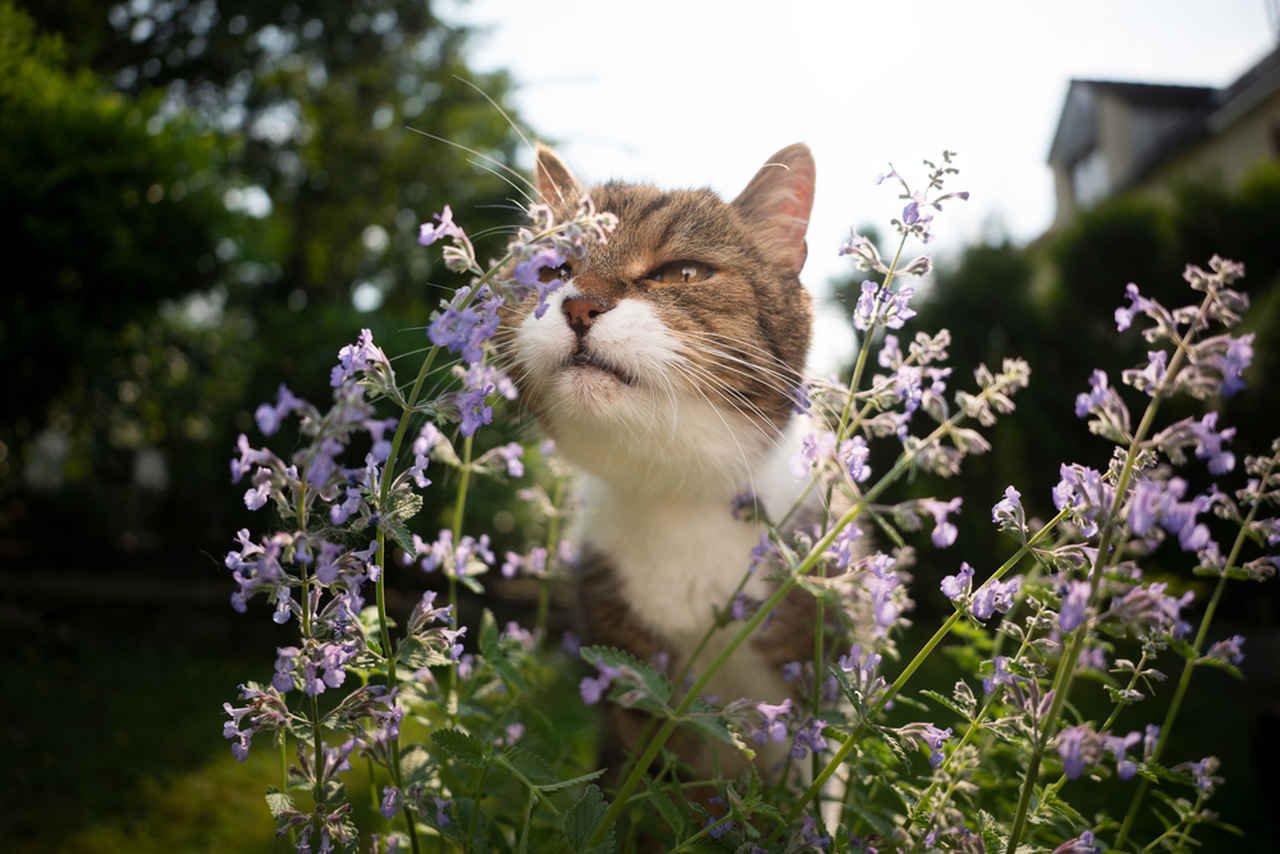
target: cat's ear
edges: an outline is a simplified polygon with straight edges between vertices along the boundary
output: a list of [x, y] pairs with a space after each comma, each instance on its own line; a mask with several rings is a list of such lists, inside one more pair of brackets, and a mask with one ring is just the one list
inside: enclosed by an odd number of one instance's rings
[[732, 203], [747, 221], [772, 257], [780, 262], [790, 273], [798, 275], [807, 255], [805, 236], [813, 202], [815, 179], [815, 164], [809, 148], [804, 143], [795, 143], [774, 154], [756, 174], [739, 196]]
[[537, 186], [540, 197], [545, 203], [550, 205], [575, 204], [581, 199], [583, 193], [576, 179], [568, 168], [550, 148], [540, 144], [537, 148], [535, 169]]

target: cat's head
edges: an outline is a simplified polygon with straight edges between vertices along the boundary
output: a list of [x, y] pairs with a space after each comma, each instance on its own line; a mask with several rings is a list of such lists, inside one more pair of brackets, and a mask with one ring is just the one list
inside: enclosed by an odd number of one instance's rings
[[650, 185], [612, 182], [586, 190], [551, 150], [538, 150], [537, 184], [544, 201], [568, 216], [583, 195], [589, 195], [597, 209], [615, 214], [619, 224], [610, 239], [557, 271], [567, 283], [552, 295], [548, 309], [539, 319], [533, 312], [534, 300], [510, 308], [504, 315], [503, 349], [524, 400], [567, 458], [601, 478], [621, 484], [641, 478], [659, 490], [740, 483], [789, 423], [810, 342], [812, 319], [810, 299], [797, 278], [806, 256], [805, 236], [814, 190], [814, 162], [808, 147], [796, 143], [771, 157], [736, 199], [727, 203], [708, 189], [664, 191]]

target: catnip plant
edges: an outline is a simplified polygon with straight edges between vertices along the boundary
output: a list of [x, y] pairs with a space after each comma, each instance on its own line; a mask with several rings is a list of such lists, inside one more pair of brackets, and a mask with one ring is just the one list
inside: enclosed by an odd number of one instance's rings
[[[1014, 395], [1030, 381], [1030, 366], [1015, 358], [976, 369], [971, 386], [954, 389], [947, 330], [908, 332], [915, 279], [932, 269], [928, 255], [905, 260], [908, 247], [929, 241], [936, 216], [969, 195], [947, 189], [957, 170], [946, 151], [916, 187], [892, 167], [880, 180], [898, 186], [902, 203], [892, 257], [855, 231], [839, 252], [867, 273], [851, 318], [860, 343], [848, 383], [810, 380], [795, 392], [810, 428], [790, 466], [805, 493], [783, 516], [769, 519], [749, 493], [730, 508], [765, 530], [735, 594], [708, 618], [699, 650], [675, 672], [612, 648], [549, 643], [551, 587], [573, 561], [572, 545], [563, 539], [571, 476], [546, 442], [532, 454], [516, 443], [477, 452], [476, 437], [516, 388], [495, 363], [493, 343], [503, 305], [536, 296], [541, 314], [563, 264], [609, 236], [617, 221], [584, 199], [573, 218], [557, 223], [549, 209], [534, 204], [501, 258], [484, 266], [448, 207], [421, 228], [420, 243], [442, 245], [446, 267], [467, 279], [432, 317], [420, 370], [405, 384], [367, 330], [339, 352], [327, 411], [299, 399], [286, 388], [254, 414], [260, 434], [270, 438], [292, 419], [300, 439], [287, 459], [241, 436], [230, 468], [249, 508], [275, 511], [271, 533], [239, 532], [227, 559], [236, 611], [264, 599], [275, 622], [297, 628], [297, 643], [277, 649], [270, 683], [245, 682], [223, 728], [237, 759], [270, 739], [282, 765], [266, 805], [297, 850], [738, 851], [1181, 851], [1216, 820], [1209, 804], [1224, 771], [1214, 756], [1169, 756], [1169, 739], [1195, 672], [1212, 667], [1238, 676], [1245, 640], [1238, 636], [1210, 643], [1213, 620], [1228, 581], [1265, 581], [1279, 562], [1280, 446], [1239, 460], [1217, 412], [1160, 419], [1165, 403], [1177, 397], [1208, 404], [1239, 391], [1252, 354], [1253, 336], [1235, 332], [1249, 300], [1233, 287], [1245, 271], [1220, 257], [1184, 273], [1197, 302], [1169, 310], [1128, 284], [1114, 318], [1117, 332], [1144, 336], [1147, 360], [1113, 379], [1096, 370], [1075, 401], [1074, 415], [1114, 448], [1110, 457], [1062, 463], [1048, 521], [1030, 518], [1017, 485], [1009, 485], [985, 513], [1012, 544], [1006, 560], [988, 568], [952, 556], [960, 498], [897, 498], [915, 472], [954, 477], [967, 457], [991, 450], [983, 430], [1014, 410]], [[813, 654], [784, 668], [794, 696], [780, 703], [704, 696], [712, 677], [796, 589], [814, 598]], [[578, 712], [609, 702], [647, 715], [640, 745], [608, 785], [549, 709], [567, 699]], [[526, 548], [497, 557], [487, 533], [465, 530], [472, 477], [505, 478], [530, 525]], [[540, 590], [530, 629], [486, 612], [474, 626], [459, 623], [459, 586], [476, 595], [495, 566], [503, 577], [535, 578]], [[676, 737], [712, 740], [751, 758], [782, 744], [785, 760], [698, 780], [666, 746]], [[445, 598], [429, 589], [401, 622], [389, 615], [384, 569], [392, 559], [444, 580]], [[912, 688], [912, 679], [950, 636], [962, 640], [962, 675], [949, 693]], [[1065, 797], [1064, 786], [1080, 778], [1120, 781], [1129, 803], [1088, 817]], [[453, 484], [449, 526], [426, 536], [412, 528], [427, 489], [447, 471]], [[953, 610], [917, 650], [902, 646], [915, 599], [949, 602]], [[1177, 561], [1212, 590], [1194, 625], [1194, 593], [1172, 593], [1167, 567]], [[935, 590], [912, 585], [918, 547], [953, 569]], [[1104, 685], [1106, 713], [1088, 718], [1073, 701], [1083, 681]], [[1164, 830], [1140, 840], [1136, 820], [1152, 797]], [[1168, 706], [1156, 708], [1153, 686], [1178, 671]], [[772, 580], [771, 595], [758, 601], [743, 593], [758, 574]], [[892, 463], [873, 471], [874, 446], [892, 448]], [[589, 669], [575, 680], [565, 648]], [[818, 520], [801, 517], [815, 495]]]

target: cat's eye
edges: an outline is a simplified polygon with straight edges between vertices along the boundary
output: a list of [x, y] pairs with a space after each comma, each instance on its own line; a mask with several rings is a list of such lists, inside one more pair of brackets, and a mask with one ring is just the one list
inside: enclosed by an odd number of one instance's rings
[[554, 268], [548, 267], [541, 267], [538, 272], [540, 282], [547, 283], [558, 279], [566, 282], [573, 272], [567, 263]]
[[660, 284], [690, 284], [704, 281], [708, 279], [714, 274], [714, 270], [708, 265], [697, 261], [681, 260], [665, 264], [649, 272], [644, 278], [647, 281]]

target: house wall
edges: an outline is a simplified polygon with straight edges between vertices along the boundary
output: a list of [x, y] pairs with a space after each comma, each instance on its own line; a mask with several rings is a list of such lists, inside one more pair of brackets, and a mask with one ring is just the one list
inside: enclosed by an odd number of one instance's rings
[[1250, 169], [1260, 162], [1280, 157], [1280, 90], [1277, 90], [1209, 139], [1177, 155], [1140, 185], [1141, 190], [1160, 196], [1167, 195], [1168, 187], [1176, 180], [1190, 178], [1219, 180], [1229, 186], [1236, 186]]

